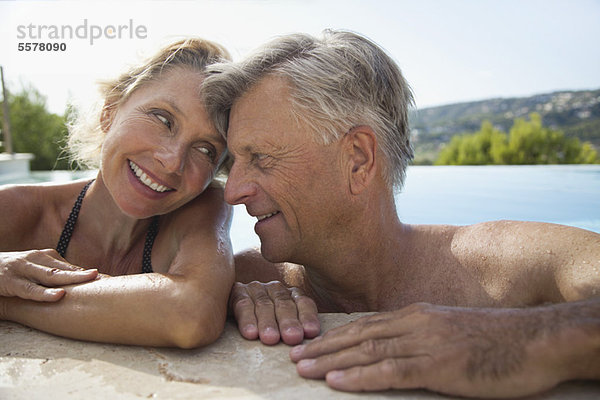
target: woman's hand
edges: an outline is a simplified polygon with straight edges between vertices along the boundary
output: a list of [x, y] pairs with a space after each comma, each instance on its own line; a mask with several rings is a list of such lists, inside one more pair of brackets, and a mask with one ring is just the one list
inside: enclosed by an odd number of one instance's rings
[[60, 300], [66, 291], [58, 286], [76, 284], [94, 280], [98, 275], [97, 269], [84, 269], [68, 263], [53, 248], [43, 250], [35, 250], [0, 253], [0, 296], [7, 297], [14, 297], [43, 302], [54, 302]]
[[233, 287], [230, 296], [230, 307], [237, 321], [240, 332], [243, 337], [250, 340], [259, 339], [265, 344], [272, 345], [277, 343], [281, 340], [288, 345], [300, 344], [304, 338], [312, 338], [318, 335], [320, 331], [320, 324], [316, 304], [298, 288], [288, 288], [278, 281], [263, 283], [254, 281], [247, 284], [236, 282]]

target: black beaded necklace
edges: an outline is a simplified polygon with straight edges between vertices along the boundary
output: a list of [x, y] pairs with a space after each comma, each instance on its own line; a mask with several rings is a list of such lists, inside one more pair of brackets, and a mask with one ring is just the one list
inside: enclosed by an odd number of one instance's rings
[[[89, 187], [95, 180], [91, 180], [82, 189], [76, 201], [66, 222], [57, 245], [56, 249], [60, 255], [64, 258], [80, 211], [82, 202]], [[158, 232], [158, 216], [154, 216], [147, 232], [143, 251], [142, 268], [142, 273], [149, 273], [153, 272], [151, 261], [151, 252], [155, 238]]]

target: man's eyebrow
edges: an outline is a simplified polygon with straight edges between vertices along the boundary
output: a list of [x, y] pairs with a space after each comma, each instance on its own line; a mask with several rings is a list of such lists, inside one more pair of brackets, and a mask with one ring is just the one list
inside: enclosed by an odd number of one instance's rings
[[239, 154], [240, 153], [245, 154], [249, 154], [254, 152], [255, 151], [254, 147], [250, 144], [247, 144], [240, 148]]

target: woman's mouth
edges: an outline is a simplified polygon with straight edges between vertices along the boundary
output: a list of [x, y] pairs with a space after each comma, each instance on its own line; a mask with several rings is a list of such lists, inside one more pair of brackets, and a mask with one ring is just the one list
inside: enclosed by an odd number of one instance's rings
[[174, 190], [152, 180], [140, 167], [136, 165], [133, 161], [129, 160], [129, 165], [132, 171], [141, 183], [153, 190], [159, 193], [162, 193], [167, 191]]

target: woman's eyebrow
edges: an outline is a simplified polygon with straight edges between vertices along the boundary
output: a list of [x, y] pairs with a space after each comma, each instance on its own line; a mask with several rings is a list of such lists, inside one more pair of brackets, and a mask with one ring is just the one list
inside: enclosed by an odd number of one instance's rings
[[[174, 98], [170, 96], [166, 96], [164, 97], [160, 97], [155, 100], [161, 101], [167, 104], [178, 114], [184, 114], [178, 106]], [[208, 132], [208, 136], [212, 139], [217, 142], [219, 142], [223, 141], [224, 145], [226, 145], [225, 141], [219, 133], [215, 131], [216, 132]]]
[[181, 114], [183, 113], [179, 107], [177, 106], [176, 102], [173, 97], [168, 96], [170, 97], [158, 97], [156, 100], [163, 102], [167, 104], [177, 113]]

